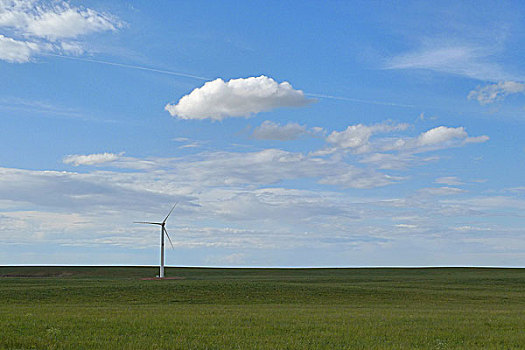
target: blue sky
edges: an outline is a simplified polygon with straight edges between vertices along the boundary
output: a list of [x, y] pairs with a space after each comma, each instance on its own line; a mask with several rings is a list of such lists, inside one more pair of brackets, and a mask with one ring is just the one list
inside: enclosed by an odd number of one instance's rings
[[167, 225], [176, 249], [167, 251], [166, 264], [181, 266], [524, 266], [525, 252], [523, 210], [525, 206], [525, 142], [522, 135], [525, 126], [524, 7], [520, 2], [405, 2], [401, 5], [388, 2], [159, 2], [51, 1], [0, 1], [0, 264], [104, 264], [153, 265], [158, 263], [158, 233], [155, 228], [136, 225], [131, 222], [162, 219], [175, 201], [179, 203]]

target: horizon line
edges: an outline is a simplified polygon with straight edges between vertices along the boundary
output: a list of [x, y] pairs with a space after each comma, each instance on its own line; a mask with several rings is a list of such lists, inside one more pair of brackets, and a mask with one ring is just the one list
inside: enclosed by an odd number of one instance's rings
[[[218, 266], [208, 265], [192, 266], [188, 265], [172, 266], [165, 265], [165, 268], [196, 268], [211, 269], [215, 268], [220, 269], [363, 269], [370, 268], [374, 269], [387, 268], [422, 268], [420, 269], [429, 268], [497, 268], [520, 269], [525, 268], [525, 266], [497, 265], [362, 265], [340, 266], [262, 266], [252, 266], [248, 265], [242, 266]], [[0, 268], [3, 267], [145, 267], [158, 268], [160, 265], [102, 265], [98, 264], [84, 265], [60, 264], [18, 264], [6, 265], [0, 264]]]

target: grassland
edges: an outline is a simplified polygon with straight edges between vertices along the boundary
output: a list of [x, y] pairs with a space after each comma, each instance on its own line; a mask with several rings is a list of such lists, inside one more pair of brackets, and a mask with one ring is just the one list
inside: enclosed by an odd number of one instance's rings
[[219, 269], [168, 268], [165, 275], [184, 277], [179, 280], [140, 280], [158, 273], [155, 268], [115, 267], [0, 267], [0, 305], [0, 349], [417, 349], [525, 349], [525, 269], [487, 269], [457, 268], [411, 269]]

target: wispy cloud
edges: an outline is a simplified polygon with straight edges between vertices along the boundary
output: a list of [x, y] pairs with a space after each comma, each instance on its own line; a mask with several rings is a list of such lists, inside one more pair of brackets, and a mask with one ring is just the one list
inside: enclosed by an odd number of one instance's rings
[[[408, 124], [381, 123], [369, 126], [360, 124], [348, 127], [345, 131], [330, 133], [325, 139], [331, 146], [325, 151], [305, 153], [288, 151], [272, 148], [253, 152], [225, 151], [202, 152], [178, 158], [148, 158], [140, 159], [110, 152], [82, 155], [69, 155], [64, 158], [64, 163], [76, 166], [91, 166], [154, 171], [176, 175], [178, 181], [189, 183], [198, 182], [204, 186], [245, 186], [277, 184], [283, 181], [303, 179], [311, 179], [320, 184], [333, 185], [343, 188], [357, 188], [366, 189], [384, 186], [404, 180], [402, 176], [385, 173], [381, 170], [403, 169], [412, 165], [425, 163], [438, 158], [427, 157], [423, 158], [417, 154], [456, 147], [475, 142], [485, 142], [488, 136], [470, 137], [463, 127], [451, 128], [442, 126], [425, 131], [414, 137], [387, 137], [371, 139], [374, 134], [400, 132], [408, 130]], [[281, 138], [290, 136], [287, 129], [273, 123], [270, 127], [273, 133], [277, 132]], [[357, 162], [344, 159], [346, 151], [359, 156]], [[301, 134], [309, 129], [299, 126]], [[297, 126], [292, 124], [292, 132], [296, 133]], [[180, 138], [176, 141], [188, 142], [186, 138]]]
[[255, 128], [252, 134], [253, 138], [261, 140], [278, 140], [282, 141], [293, 140], [297, 139], [302, 136], [309, 134], [306, 126], [295, 123], [290, 123], [283, 125], [266, 120], [259, 126]]
[[497, 101], [501, 101], [507, 96], [512, 94], [525, 93], [525, 84], [513, 81], [504, 81], [493, 84], [489, 84], [484, 86], [480, 86], [476, 89], [471, 91], [468, 95], [468, 100], [476, 100], [482, 105], [490, 104]]
[[444, 45], [436, 42], [436, 45], [426, 45], [421, 48], [389, 58], [385, 63], [384, 68], [389, 69], [422, 69], [457, 75], [484, 81], [498, 81], [516, 78], [516, 76], [507, 72], [500, 64], [493, 59], [494, 52], [488, 48], [471, 45]]
[[[131, 225], [133, 220], [154, 218], [174, 201], [180, 200], [176, 221], [172, 222], [175, 246], [180, 249], [222, 248], [235, 249], [276, 249], [306, 247], [351, 247], [358, 246], [379, 247], [396, 242], [400, 244], [418, 239], [454, 234], [471, 236], [472, 230], [451, 230], [450, 227], [481, 226], [490, 215], [516, 215], [524, 203], [518, 196], [465, 198], [469, 193], [458, 187], [443, 186], [420, 189], [413, 196], [396, 198], [368, 196], [358, 197], [361, 192], [409, 180], [381, 171], [384, 161], [365, 163], [336, 154], [332, 156], [321, 156], [275, 149], [267, 149], [254, 152], [202, 152], [179, 158], [137, 158], [111, 152], [68, 156], [63, 161], [72, 165], [83, 166], [81, 173], [72, 171], [27, 170], [8, 168], [0, 168], [0, 243], [5, 244], [27, 244], [39, 240], [58, 245], [91, 246], [112, 245], [137, 249], [155, 247], [156, 241], [151, 230]], [[461, 129], [451, 128], [452, 145], [449, 137], [434, 136], [440, 147], [457, 145], [469, 137]], [[293, 188], [293, 180], [314, 180], [320, 187], [315, 191]], [[412, 166], [417, 155], [401, 150], [393, 150], [386, 154], [399, 157], [408, 155], [407, 164]], [[382, 133], [410, 132], [410, 128], [385, 123]], [[375, 140], [373, 131], [367, 142], [374, 148], [387, 141]], [[427, 131], [408, 138], [416, 143]], [[340, 188], [353, 188], [354, 195], [348, 196]], [[513, 228], [496, 226], [498, 233], [507, 232]], [[442, 182], [453, 183], [455, 179], [445, 177]], [[192, 141], [185, 138], [177, 138], [178, 143]], [[469, 223], [464, 223], [465, 214], [471, 217]], [[464, 238], [455, 236], [450, 239], [456, 242]], [[513, 237], [523, 231], [518, 231], [508, 234]], [[362, 153], [363, 158], [376, 153]], [[488, 235], [493, 231], [478, 231]]]
[[457, 177], [453, 176], [449, 176], [447, 177], [443, 177], [437, 178], [434, 182], [439, 184], [443, 184], [451, 186], [455, 186], [465, 184]]
[[455, 195], [466, 192], [466, 190], [460, 188], [443, 186], [444, 187], [425, 188], [420, 190], [419, 192], [424, 194], [436, 196], [442, 196]]
[[[523, 245], [514, 245], [523, 234], [523, 227], [502, 224], [500, 219], [487, 225], [491, 217], [520, 215], [525, 205], [523, 200], [514, 196], [503, 196], [463, 198], [469, 194], [457, 188], [445, 187], [422, 190], [419, 196], [395, 198], [383, 197], [360, 198], [325, 189], [313, 191], [271, 186], [258, 187], [231, 185], [212, 186], [202, 183], [201, 178], [181, 177], [179, 172], [158, 171], [136, 172], [93, 171], [84, 174], [68, 172], [24, 170], [3, 168], [0, 172], [0, 194], [3, 199], [0, 203], [0, 243], [5, 244], [30, 244], [36, 242], [72, 246], [118, 246], [136, 249], [157, 247], [156, 232], [131, 224], [136, 218], [152, 219], [168, 208], [172, 201], [182, 200], [171, 226], [175, 246], [180, 249], [196, 249], [204, 247], [260, 250], [259, 254], [264, 254], [265, 249], [297, 249], [301, 247], [354, 247], [358, 241], [360, 248], [395, 244], [402, 246], [420, 241], [422, 249], [439, 237], [441, 243], [447, 242], [453, 246], [474, 238], [480, 243], [484, 240], [489, 240], [485, 247], [493, 247], [492, 240], [497, 240], [499, 245], [522, 249]], [[10, 200], [10, 210], [6, 210], [6, 199]], [[467, 214], [470, 221], [464, 222]]]
[[122, 156], [122, 152], [121, 154], [107, 153], [84, 155], [69, 155], [63, 158], [63, 162], [66, 164], [71, 164], [75, 166], [84, 165], [94, 165], [103, 164], [107, 163], [112, 162], [118, 159]]
[[43, 117], [63, 119], [69, 119], [69, 118], [87, 121], [105, 123], [116, 123], [119, 121], [106, 118], [100, 118], [91, 115], [78, 109], [54, 104], [47, 101], [37, 100], [33, 100], [25, 98], [8, 96], [4, 97], [0, 97], [0, 110], [15, 111], [25, 112], [29, 115], [39, 118]]

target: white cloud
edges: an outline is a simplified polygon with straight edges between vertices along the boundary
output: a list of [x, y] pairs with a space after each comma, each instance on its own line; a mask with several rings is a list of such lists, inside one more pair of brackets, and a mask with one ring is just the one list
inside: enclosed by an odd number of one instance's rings
[[281, 125], [267, 120], [262, 123], [262, 124], [253, 130], [252, 137], [256, 139], [267, 140], [279, 140], [281, 141], [294, 140], [298, 138], [303, 135], [307, 134], [307, 130], [305, 126], [297, 123], [289, 123], [285, 125]]
[[83, 8], [73, 7], [66, 2], [62, 1], [57, 1], [52, 5], [46, 3], [41, 1], [24, 1], [16, 0], [14, 1], [4, 0], [0, 2], [0, 27], [9, 28], [14, 29], [17, 34], [41, 38], [45, 38], [52, 41], [65, 38], [75, 38], [79, 36], [102, 31], [114, 30], [122, 24], [112, 16], [98, 12], [88, 8]]
[[423, 146], [427, 146], [445, 143], [455, 139], [466, 139], [468, 135], [463, 127], [452, 128], [443, 126], [439, 126], [423, 133], [419, 136], [417, 140], [417, 144]]
[[468, 191], [459, 188], [443, 186], [444, 187], [430, 188], [425, 188], [420, 190], [419, 192], [430, 195], [443, 196], [449, 195], [453, 195], [467, 192]]
[[463, 232], [482, 231], [491, 231], [491, 228], [483, 227], [476, 227], [469, 225], [462, 225], [464, 226], [459, 226], [453, 227], [454, 230]]
[[121, 154], [108, 153], [104, 153], [85, 155], [69, 155], [63, 158], [63, 162], [66, 164], [71, 164], [75, 166], [84, 165], [94, 165], [107, 163], [112, 162], [120, 158]]
[[76, 39], [82, 36], [103, 31], [113, 31], [122, 26], [121, 22], [109, 14], [101, 13], [91, 9], [82, 7], [75, 7], [64, 1], [55, 1], [51, 4], [43, 1], [21, 0], [0, 0], [0, 28], [5, 32], [0, 41], [0, 59], [10, 62], [21, 63], [28, 62], [32, 56], [43, 51], [60, 52], [78, 55], [85, 52], [80, 42], [67, 41], [67, 39]]
[[[440, 126], [426, 131], [415, 137], [391, 137], [379, 138], [371, 140], [371, 136], [377, 133], [385, 133], [407, 129], [409, 124], [386, 124], [385, 123], [368, 126], [360, 124], [350, 126], [345, 130], [340, 132], [335, 131], [328, 135], [326, 141], [334, 146], [313, 153], [320, 156], [336, 153], [341, 150], [349, 150], [355, 154], [364, 154], [363, 163], [380, 164], [382, 160], [389, 164], [382, 167], [384, 169], [389, 169], [404, 168], [408, 163], [418, 160], [412, 154], [454, 147], [462, 146], [469, 143], [480, 143], [489, 140], [488, 136], [484, 135], [476, 137], [469, 137], [464, 127], [452, 127]], [[396, 154], [383, 152], [399, 152]], [[395, 165], [398, 160], [400, 165]], [[370, 153], [375, 153], [371, 155], [366, 155]]]
[[76, 38], [80, 36], [96, 32], [109, 31], [107, 30], [115, 31], [118, 24], [113, 18], [90, 9], [71, 8], [64, 3], [62, 8], [55, 8], [44, 12], [39, 10], [38, 16], [30, 17], [26, 25], [25, 30], [32, 35], [49, 39], [53, 41], [64, 38]]
[[202, 148], [209, 141], [195, 140], [183, 137], [178, 137], [173, 139], [173, 141], [180, 143], [182, 143], [183, 144], [177, 147], [180, 149], [189, 149]]
[[464, 142], [467, 144], [470, 143], [482, 143], [488, 141], [490, 138], [488, 136], [484, 135], [480, 136], [474, 137], [470, 137], [466, 138]]
[[394, 150], [415, 153], [425, 152], [440, 149], [461, 146], [470, 143], [480, 143], [488, 141], [489, 137], [485, 135], [474, 137], [469, 137], [464, 127], [452, 127], [440, 126], [421, 133], [420, 135], [414, 138], [401, 138], [380, 140], [377, 144], [377, 148], [382, 151], [390, 151]]
[[383, 123], [369, 126], [361, 124], [351, 125], [345, 130], [340, 132], [334, 131], [326, 137], [326, 141], [332, 145], [311, 153], [312, 156], [343, 156], [349, 153], [359, 157], [358, 161], [374, 169], [391, 170], [404, 169], [411, 166], [438, 160], [439, 156], [428, 156], [423, 159], [415, 154], [462, 146], [472, 143], [479, 143], [486, 142], [490, 138], [485, 135], [470, 138], [464, 127], [451, 127], [441, 126], [425, 131], [414, 137], [389, 137], [371, 138], [375, 133], [386, 133], [405, 130], [411, 125], [407, 124], [393, 124]]
[[40, 46], [36, 43], [31, 42], [27, 41], [19, 41], [5, 36], [0, 34], [0, 59], [12, 63], [23, 63], [28, 62], [33, 54], [41, 51]]
[[401, 223], [403, 224], [398, 224], [394, 225], [398, 228], [407, 229], [415, 229], [419, 226], [412, 224], [405, 224]]
[[452, 176], [448, 176], [450, 177], [443, 177], [437, 178], [434, 182], [439, 184], [443, 184], [451, 186], [455, 186], [464, 184], [458, 177]]
[[484, 86], [471, 91], [468, 95], [468, 100], [476, 100], [482, 105], [488, 104], [503, 100], [507, 96], [511, 94], [521, 93], [525, 93], [525, 84], [513, 81], [502, 81], [497, 83]]
[[264, 76], [235, 79], [225, 82], [221, 78], [205, 83], [202, 87], [194, 89], [191, 93], [182, 97], [177, 104], [167, 104], [165, 108], [171, 115], [183, 119], [205, 119], [220, 120], [230, 117], [247, 117], [253, 114], [281, 107], [301, 107], [312, 101], [306, 98], [301, 90], [296, 90], [287, 82], [278, 83], [271, 78]]
[[334, 131], [326, 138], [326, 141], [340, 148], [350, 148], [355, 149], [359, 152], [367, 151], [367, 147], [369, 144], [369, 140], [372, 135], [378, 133], [385, 133], [395, 131], [404, 130], [408, 128], [408, 124], [384, 124], [378, 124], [367, 126], [362, 124], [352, 125], [348, 126], [346, 130], [340, 132]]
[[126, 157], [123, 152], [117, 154], [104, 152], [104, 153], [85, 155], [68, 155], [63, 158], [63, 164], [71, 164], [74, 166], [84, 165], [95, 166], [106, 166], [114, 168], [126, 169], [145, 170], [157, 169], [167, 165], [171, 160], [168, 158], [150, 158], [140, 159], [132, 157]]
[[319, 183], [324, 184], [334, 185], [346, 188], [356, 188], [367, 189], [389, 185], [403, 179], [402, 177], [397, 177], [386, 175], [370, 170], [351, 168], [347, 171], [341, 172], [335, 172], [326, 175], [318, 181]]

